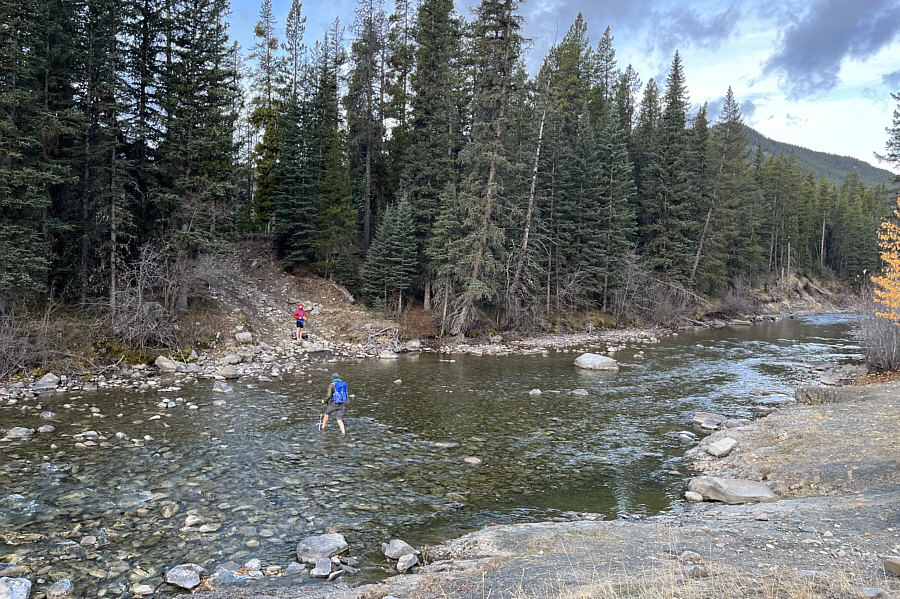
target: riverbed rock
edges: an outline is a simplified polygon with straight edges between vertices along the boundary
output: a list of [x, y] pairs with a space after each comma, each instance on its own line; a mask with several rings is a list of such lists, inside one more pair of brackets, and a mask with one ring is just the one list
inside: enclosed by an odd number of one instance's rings
[[382, 350], [378, 355], [378, 359], [387, 359], [391, 360], [400, 358], [398, 354], [392, 351], [388, 350]]
[[409, 340], [404, 345], [404, 350], [408, 352], [418, 352], [422, 350], [422, 342], [418, 340]]
[[218, 393], [228, 393], [233, 391], [232, 387], [226, 383], [222, 381], [216, 381], [213, 386], [212, 391]]
[[405, 573], [415, 566], [419, 563], [418, 557], [414, 554], [408, 554], [401, 557], [398, 561], [396, 569], [400, 573]]
[[32, 583], [28, 579], [22, 578], [14, 578], [4, 577], [0, 579], [0, 599], [26, 599], [30, 596]]
[[131, 591], [134, 596], [140, 597], [150, 595], [154, 592], [152, 586], [145, 584], [140, 584], [132, 587]]
[[63, 578], [53, 583], [48, 589], [47, 594], [48, 599], [59, 599], [71, 596], [73, 589], [70, 579], [66, 578]]
[[218, 566], [213, 575], [215, 579], [224, 584], [231, 584], [252, 581], [251, 577], [245, 572], [242, 571], [242, 566], [232, 561], [229, 561]]
[[331, 569], [332, 563], [330, 558], [324, 557], [320, 557], [315, 560], [315, 567], [310, 572], [310, 577], [315, 578], [327, 578], [331, 573]]
[[252, 343], [253, 339], [252, 333], [245, 331], [235, 334], [235, 339], [240, 343], [244, 344], [248, 344]]
[[704, 446], [705, 451], [710, 455], [717, 458], [725, 457], [736, 447], [737, 442], [734, 438], [726, 437], [710, 443]]
[[8, 439], [23, 439], [31, 437], [34, 433], [33, 429], [22, 427], [13, 427], [7, 431], [5, 437]]
[[479, 458], [475, 456], [466, 456], [463, 461], [466, 463], [473, 465], [478, 465], [482, 464], [482, 460]]
[[860, 595], [861, 599], [891, 599], [891, 597], [884, 589], [875, 587], [867, 587]]
[[240, 371], [236, 367], [231, 365], [227, 365], [220, 370], [220, 374], [226, 379], [231, 380], [236, 379], [240, 377]]
[[55, 414], [51, 411], [42, 411], [40, 415], [41, 418], [46, 420], [50, 420], [54, 418]]
[[299, 542], [296, 553], [300, 561], [306, 563], [314, 563], [317, 558], [328, 558], [346, 551], [349, 547], [343, 535], [336, 533], [311, 536], [303, 539]]
[[284, 576], [301, 576], [307, 573], [308, 569], [304, 565], [297, 562], [290, 562], [284, 570]]
[[575, 389], [569, 392], [569, 395], [576, 396], [580, 396], [584, 397], [589, 395], [589, 392], [587, 390], [579, 388], [580, 389]]
[[890, 555], [880, 555], [878, 556], [882, 563], [883, 568], [887, 571], [897, 576], [900, 576], [900, 556]]
[[596, 370], [615, 371], [619, 369], [618, 363], [612, 358], [598, 354], [590, 353], [585, 353], [576, 358], [574, 365], [584, 369]]
[[178, 364], [173, 360], [163, 355], [159, 355], [155, 360], [154, 364], [160, 371], [164, 372], [168, 372], [172, 373], [177, 371]]
[[174, 567], [166, 572], [165, 581], [169, 584], [185, 589], [190, 590], [198, 586], [204, 578], [208, 577], [208, 572], [196, 563], [186, 563]]
[[34, 383], [33, 388], [36, 391], [45, 391], [54, 389], [59, 385], [61, 378], [51, 372], [45, 374], [38, 381]]
[[699, 493], [692, 491], [686, 491], [684, 495], [686, 501], [693, 503], [699, 503], [704, 500], [703, 496]]
[[542, 395], [542, 393], [541, 389], [536, 388], [529, 391], [529, 395], [532, 396], [538, 396]]
[[411, 545], [400, 539], [394, 539], [387, 543], [382, 543], [381, 548], [385, 556], [391, 559], [399, 559], [405, 555], [418, 553]]
[[705, 500], [720, 501], [730, 504], [736, 504], [760, 502], [766, 502], [774, 500], [774, 494], [768, 486], [760, 482], [744, 479], [729, 479], [725, 478], [701, 476], [691, 480], [689, 484], [689, 490], [701, 494]]
[[706, 430], [716, 430], [726, 423], [727, 419], [725, 416], [719, 414], [704, 412], [695, 412], [693, 418], [693, 423]]
[[226, 365], [234, 365], [240, 363], [242, 359], [240, 355], [236, 353], [229, 353], [222, 357], [219, 363]]

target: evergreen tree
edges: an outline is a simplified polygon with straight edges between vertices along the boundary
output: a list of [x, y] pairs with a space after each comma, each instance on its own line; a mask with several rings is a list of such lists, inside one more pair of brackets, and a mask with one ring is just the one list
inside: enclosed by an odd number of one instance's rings
[[379, 298], [386, 307], [389, 296], [397, 295], [398, 303], [397, 313], [402, 312], [404, 292], [410, 288], [417, 264], [414, 221], [410, 203], [404, 198], [398, 202], [387, 207], [373, 243], [367, 254], [364, 276], [367, 292], [370, 296]]
[[663, 112], [651, 151], [647, 185], [645, 189], [645, 218], [643, 237], [646, 245], [647, 261], [651, 267], [667, 275], [673, 282], [683, 285], [689, 284], [691, 249], [694, 223], [690, 220], [691, 200], [690, 170], [687, 161], [690, 152], [688, 131], [686, 125], [688, 101], [680, 55], [676, 52], [668, 74]]
[[254, 149], [256, 176], [253, 208], [258, 226], [268, 228], [274, 207], [273, 192], [274, 183], [273, 172], [277, 160], [278, 138], [277, 126], [279, 73], [282, 69], [282, 58], [278, 55], [279, 43], [275, 33], [276, 20], [272, 12], [271, 0], [263, 0], [260, 10], [259, 20], [254, 27], [254, 34], [256, 41], [249, 56], [257, 63], [252, 77], [256, 93], [251, 100], [251, 111], [250, 122], [256, 128], [258, 141]]
[[291, 7], [287, 18], [285, 32], [285, 43], [282, 47], [286, 53], [286, 67], [287, 71], [285, 96], [290, 100], [296, 101], [300, 92], [299, 86], [301, 82], [303, 63], [303, 56], [305, 48], [303, 41], [305, 30], [306, 17], [302, 15], [302, 2], [298, 0], [292, 0]]
[[455, 275], [462, 291], [455, 301], [450, 329], [455, 334], [461, 333], [477, 320], [477, 302], [494, 299], [497, 289], [495, 277], [504, 261], [504, 234], [498, 223], [504, 198], [503, 177], [510, 168], [504, 137], [512, 81], [521, 51], [522, 38], [519, 32], [521, 24], [517, 0], [482, 0], [476, 10], [476, 18], [472, 30], [473, 88], [471, 138], [460, 159], [469, 171], [462, 185], [459, 201], [463, 218], [464, 235], [455, 242], [457, 257]]
[[402, 166], [402, 179], [412, 208], [416, 224], [416, 237], [422, 247], [420, 269], [423, 276], [424, 301], [426, 310], [431, 308], [431, 282], [437, 274], [441, 262], [429, 257], [428, 250], [438, 231], [436, 223], [442, 210], [441, 196], [449, 186], [455, 187], [457, 176], [456, 159], [460, 144], [462, 122], [457, 107], [460, 83], [458, 64], [461, 47], [460, 21], [454, 14], [452, 0], [423, 0], [419, 7], [415, 30], [415, 70], [411, 75], [410, 124], [408, 158]]

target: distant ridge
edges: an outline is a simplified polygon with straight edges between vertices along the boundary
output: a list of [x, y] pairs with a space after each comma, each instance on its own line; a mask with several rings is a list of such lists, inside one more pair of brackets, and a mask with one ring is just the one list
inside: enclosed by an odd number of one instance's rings
[[763, 135], [754, 129], [745, 125], [745, 129], [747, 134], [752, 152], [759, 146], [765, 154], [773, 156], [794, 154], [799, 164], [805, 169], [812, 169], [817, 175], [824, 176], [835, 184], [840, 184], [846, 175], [852, 172], [857, 173], [860, 179], [866, 186], [873, 187], [881, 183], [890, 185], [894, 177], [893, 173], [885, 169], [875, 167], [864, 161], [855, 158], [811, 150], [807, 148], [773, 140]]

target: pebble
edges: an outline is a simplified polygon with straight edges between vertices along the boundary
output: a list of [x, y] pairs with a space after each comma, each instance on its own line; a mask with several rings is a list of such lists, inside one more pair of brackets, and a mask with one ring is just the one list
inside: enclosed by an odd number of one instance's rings
[[692, 491], [686, 491], [684, 495], [687, 501], [693, 503], [698, 503], [703, 501], [703, 496], [699, 493]]
[[479, 458], [475, 456], [466, 456], [463, 461], [466, 463], [473, 465], [478, 465], [482, 464], [483, 461]]

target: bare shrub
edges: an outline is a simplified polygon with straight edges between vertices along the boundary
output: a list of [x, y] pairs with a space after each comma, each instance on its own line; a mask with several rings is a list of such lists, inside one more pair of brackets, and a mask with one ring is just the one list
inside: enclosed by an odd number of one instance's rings
[[722, 300], [721, 312], [726, 315], [733, 316], [746, 314], [754, 310], [756, 302], [752, 295], [749, 282], [743, 278], [738, 278], [732, 284], [726, 293]]
[[188, 295], [192, 285], [200, 280], [204, 265], [179, 253], [171, 254], [156, 246], [146, 245], [140, 249], [139, 257], [124, 268], [116, 291], [116, 309], [107, 311], [100, 321], [117, 338], [131, 346], [142, 350], [151, 347], [175, 347], [179, 342], [176, 323], [180, 315], [186, 312]]
[[855, 307], [858, 319], [858, 330], [860, 339], [864, 347], [866, 359], [869, 366], [879, 371], [900, 370], [900, 327], [888, 319], [875, 314], [881, 309], [875, 305], [872, 288], [868, 286], [860, 291]]
[[0, 315], [0, 380], [13, 375], [41, 365], [49, 357], [55, 353], [53, 340], [50, 334], [50, 322], [59, 303], [51, 297], [46, 304], [40, 319], [29, 318], [28, 310], [24, 307], [3, 311]]

